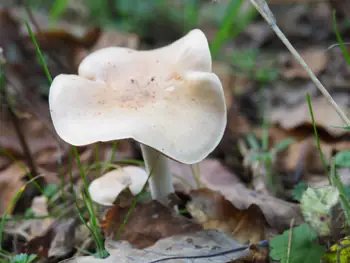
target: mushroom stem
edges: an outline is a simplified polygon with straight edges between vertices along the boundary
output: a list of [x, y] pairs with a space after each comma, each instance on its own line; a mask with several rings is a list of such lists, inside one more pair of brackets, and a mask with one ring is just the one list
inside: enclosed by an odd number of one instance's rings
[[169, 159], [164, 155], [155, 149], [141, 143], [141, 149], [146, 168], [148, 174], [152, 172], [149, 182], [152, 198], [160, 202], [165, 205], [167, 205], [168, 195], [174, 192], [172, 181], [172, 175], [170, 169]]

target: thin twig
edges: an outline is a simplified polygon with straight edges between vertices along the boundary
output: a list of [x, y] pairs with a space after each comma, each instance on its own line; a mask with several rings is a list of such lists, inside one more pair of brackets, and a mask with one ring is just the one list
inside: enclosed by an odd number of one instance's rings
[[[333, 44], [328, 47], [326, 51], [328, 51], [336, 47], [340, 47], [341, 46], [338, 42], [337, 44]], [[350, 42], [345, 42], [342, 44], [346, 45], [350, 45]]]
[[22, 102], [27, 106], [29, 111], [43, 124], [45, 130], [47, 130], [51, 137], [56, 141], [59, 148], [60, 148], [62, 152], [66, 145], [61, 141], [60, 141], [57, 134], [49, 123], [47, 118], [43, 115], [37, 110], [36, 111], [37, 106], [33, 103], [33, 100], [31, 101], [26, 97], [22, 94], [20, 89], [12, 80], [12, 79], [7, 76], [4, 76], [7, 83], [12, 86], [13, 89], [16, 90]]
[[[27, 2], [29, 1], [24, 1], [24, 3], [22, 3], [27, 14], [30, 22], [32, 23], [39, 36], [43, 36], [43, 41], [47, 42], [47, 39], [44, 34], [35, 18], [35, 17], [32, 11]], [[69, 71], [73, 71], [72, 70], [71, 68], [64, 65], [60, 59], [56, 55], [51, 52], [47, 52], [47, 53], [56, 64], [63, 69], [68, 69]]]
[[10, 103], [8, 99], [7, 95], [4, 95], [8, 109], [9, 112], [11, 117], [11, 120], [15, 129], [18, 138], [20, 142], [20, 144], [26, 159], [31, 171], [32, 176], [35, 177], [38, 175], [36, 168], [36, 166], [34, 162], [33, 157], [29, 148], [26, 140], [22, 130], [19, 123], [19, 120]]
[[0, 77], [1, 78], [0, 89], [1, 94], [3, 97], [7, 107], [9, 113], [18, 138], [25, 157], [27, 161], [29, 167], [31, 171], [31, 175], [36, 178], [38, 174], [36, 168], [34, 161], [26, 140], [22, 130], [20, 126], [20, 123], [18, 117], [15, 112], [8, 96], [4, 77], [5, 71], [5, 64], [0, 64], [0, 71], [4, 72], [0, 72], [1, 76]]
[[350, 126], [350, 121], [338, 105], [333, 99], [327, 90], [314, 74], [306, 63], [286, 37], [276, 24], [275, 19], [267, 4], [265, 0], [249, 0], [255, 7], [271, 27], [272, 29], [296, 59], [305, 70], [308, 74], [311, 79], [323, 95], [336, 111], [343, 121], [346, 126]]

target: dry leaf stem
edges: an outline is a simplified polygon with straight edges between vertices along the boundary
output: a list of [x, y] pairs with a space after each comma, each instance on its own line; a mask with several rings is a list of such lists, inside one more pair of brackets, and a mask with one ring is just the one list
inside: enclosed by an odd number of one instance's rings
[[338, 105], [333, 99], [327, 90], [315, 75], [298, 52], [289, 41], [281, 30], [280, 30], [275, 21], [275, 19], [267, 4], [265, 0], [250, 0], [250, 1], [271, 27], [272, 29], [292, 54], [305, 70], [308, 74], [313, 82], [323, 95], [336, 111], [343, 121], [346, 126], [350, 126], [350, 121]]

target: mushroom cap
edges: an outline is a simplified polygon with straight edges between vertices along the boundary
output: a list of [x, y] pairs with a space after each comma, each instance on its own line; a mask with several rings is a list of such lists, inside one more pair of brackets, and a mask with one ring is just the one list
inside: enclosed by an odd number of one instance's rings
[[201, 30], [195, 28], [182, 38], [167, 46], [157, 49], [146, 51], [138, 51], [126, 48], [116, 47], [105, 48], [92, 53], [83, 60], [79, 66], [78, 75], [58, 75], [54, 80], [50, 89], [49, 100], [51, 116], [57, 133], [64, 140], [73, 145], [80, 146], [89, 144], [99, 141], [107, 141], [131, 138], [143, 144], [147, 145], [180, 162], [189, 164], [198, 162], [205, 158], [219, 143], [223, 135], [226, 125], [226, 109], [224, 93], [220, 80], [211, 70], [211, 57], [207, 39]]
[[111, 206], [116, 199], [122, 191], [128, 187], [133, 195], [137, 196], [136, 195], [141, 192], [142, 189], [148, 178], [147, 174], [145, 170], [139, 167], [133, 166], [127, 166], [117, 169], [113, 170], [109, 172], [91, 182], [88, 189], [90, 194], [93, 201], [102, 205]]

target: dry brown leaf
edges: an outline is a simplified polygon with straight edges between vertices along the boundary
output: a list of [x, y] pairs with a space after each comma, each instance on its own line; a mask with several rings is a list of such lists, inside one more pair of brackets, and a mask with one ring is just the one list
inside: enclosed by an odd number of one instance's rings
[[[24, 186], [25, 182], [23, 179], [27, 172], [23, 169], [28, 169], [22, 167], [16, 163], [14, 163], [5, 170], [1, 172], [0, 173], [0, 215], [1, 215], [9, 208], [11, 204], [13, 199], [20, 189]], [[13, 207], [10, 211], [10, 213], [12, 213]]]
[[72, 218], [66, 221], [57, 221], [50, 226], [42, 235], [35, 237], [31, 239], [22, 247], [20, 247], [19, 252], [29, 254], [36, 254], [40, 258], [45, 259], [50, 258], [56, 262], [57, 262], [57, 258], [60, 258], [68, 255], [74, 249], [75, 229], [77, 225], [78, 219]]
[[256, 205], [251, 205], [247, 210], [240, 210], [236, 208], [220, 194], [209, 189], [203, 188], [197, 190], [193, 190], [189, 193], [191, 200], [186, 206], [190, 214], [195, 218], [197, 222], [203, 225], [204, 229], [216, 229], [232, 236], [232, 238], [242, 244], [256, 244], [265, 238], [265, 230], [266, 222], [264, 216], [261, 211]]
[[345, 16], [347, 17], [345, 18], [350, 18], [350, 5], [349, 1], [339, 0], [332, 0], [334, 1], [330, 1], [331, 6], [335, 9], [336, 9], [338, 15], [338, 13], [339, 13]]
[[[50, 227], [54, 220], [53, 218], [46, 218], [44, 219], [37, 219], [31, 220], [30, 228], [29, 232], [30, 236], [30, 238], [34, 238], [34, 237], [43, 235]], [[48, 205], [47, 198], [44, 196], [40, 196], [33, 199], [31, 209], [34, 215], [39, 217], [48, 215]]]
[[[125, 240], [131, 243], [133, 247], [141, 249], [152, 245], [160, 239], [171, 236], [183, 234], [193, 233], [202, 229], [200, 225], [195, 223], [180, 215], [178, 215], [171, 209], [162, 205], [156, 201], [153, 200], [146, 203], [138, 203], [134, 209], [125, 227], [121, 233], [120, 238], [121, 240]], [[102, 225], [102, 227], [106, 237], [111, 239], [115, 238], [126, 216], [130, 209], [130, 206], [119, 207], [115, 205], [107, 211], [106, 218]]]
[[[337, 137], [347, 133], [345, 129], [331, 127], [331, 125], [336, 126], [343, 126], [344, 124], [342, 120], [326, 99], [322, 96], [317, 98], [312, 99], [312, 105], [316, 126], [325, 130], [332, 136]], [[283, 107], [273, 110], [270, 115], [270, 119], [271, 123], [279, 124], [283, 128], [288, 130], [297, 128], [302, 126], [306, 126], [311, 127], [312, 123], [307, 102], [305, 101], [303, 104], [290, 108]], [[334, 97], [340, 107], [345, 113], [345, 115], [349, 115], [350, 111], [347, 105], [349, 100], [348, 96]]]
[[[241, 210], [248, 209], [252, 204], [256, 204], [262, 211], [269, 225], [281, 232], [282, 231], [290, 227], [290, 222], [294, 217], [296, 225], [301, 223], [303, 220], [298, 206], [294, 204], [266, 195], [259, 194], [254, 191], [249, 189], [232, 173], [219, 162], [219, 161], [211, 159], [206, 159], [200, 163], [200, 177], [201, 187], [210, 189], [220, 193], [237, 208]], [[195, 186], [192, 173], [188, 166], [176, 162], [172, 162], [172, 171], [190, 184], [189, 186], [183, 184], [180, 189], [188, 191]], [[175, 187], [181, 186], [181, 179], [174, 177]]]
[[48, 251], [48, 257], [52, 258], [59, 258], [69, 254], [73, 249], [75, 244], [74, 245], [75, 233], [75, 229], [77, 225], [78, 220], [74, 218], [70, 218], [69, 220], [60, 222], [56, 224], [54, 228], [55, 234], [50, 245], [50, 249]]
[[32, 239], [21, 247], [17, 248], [20, 253], [24, 253], [29, 254], [27, 255], [33, 254], [37, 255], [38, 258], [46, 258], [48, 257], [48, 253], [50, 246], [50, 244], [54, 235], [53, 229], [50, 228], [44, 235], [36, 237]]
[[[34, 34], [38, 33], [37, 28], [37, 24], [40, 28], [40, 32], [47, 32], [51, 33], [58, 32], [66, 32], [77, 39], [84, 39], [89, 33], [92, 27], [89, 27], [84, 24], [72, 23], [72, 21], [61, 19], [55, 22], [54, 29], [53, 31], [50, 23], [48, 15], [43, 12], [31, 10], [33, 16], [35, 20], [35, 25], [31, 19], [28, 22]], [[27, 17], [27, 11], [21, 7], [11, 8], [11, 14], [15, 19], [19, 21], [23, 20], [23, 17]], [[20, 32], [22, 36], [29, 36], [28, 31], [24, 23], [20, 23]]]
[[[314, 137], [311, 136], [303, 140], [296, 141], [290, 145], [284, 154], [280, 156], [279, 161], [279, 170], [291, 172], [294, 172], [298, 167], [301, 168], [301, 172], [305, 173], [309, 172], [314, 173], [324, 172], [324, 167], [317, 147], [317, 143]], [[326, 162], [329, 163], [332, 153], [332, 148], [329, 144], [321, 143], [322, 150], [325, 158]]]
[[[46, 128], [44, 124], [33, 116], [29, 114], [24, 114], [21, 116], [19, 116], [20, 128], [24, 134], [26, 140], [29, 148], [30, 152], [34, 158], [38, 158], [39, 163], [42, 165], [51, 165], [57, 163], [57, 157], [59, 153], [58, 144]], [[22, 148], [16, 132], [10, 120], [0, 117], [1, 134], [0, 139], [0, 148], [12, 154], [15, 158], [19, 160], [23, 160], [24, 156], [23, 150]], [[49, 154], [45, 154], [46, 150]]]
[[[306, 173], [320, 173], [324, 172], [324, 168], [320, 154], [318, 149], [316, 140], [314, 136], [310, 136], [304, 139], [296, 141], [292, 143], [283, 155], [279, 158], [280, 169], [284, 171], [295, 171], [299, 165], [301, 165], [302, 171]], [[321, 139], [320, 144], [327, 165], [329, 165], [331, 161], [332, 155], [337, 152], [346, 150], [350, 149], [350, 141], [343, 140], [335, 142], [331, 142], [327, 143]]]
[[[326, 69], [328, 59], [327, 54], [324, 49], [313, 48], [308, 50], [301, 51], [300, 54], [313, 72], [316, 76]], [[300, 64], [300, 63], [295, 60], [293, 56], [289, 55], [287, 61], [284, 61], [285, 65], [282, 71], [283, 76], [288, 79], [298, 78], [309, 79], [309, 75], [305, 70]]]
[[205, 263], [212, 262], [218, 263], [237, 262], [236, 260], [245, 258], [255, 251], [255, 247], [247, 245], [243, 246], [239, 244], [227, 235], [221, 232], [214, 230], [204, 230], [198, 232], [172, 236], [160, 240], [151, 247], [140, 249], [133, 248], [131, 244], [126, 241], [120, 241], [106, 240], [105, 247], [110, 256], [104, 259], [100, 259], [93, 256], [75, 257], [67, 260], [66, 263], [110, 263], [151, 262], [162, 262], [181, 263], [185, 262], [198, 263]]

